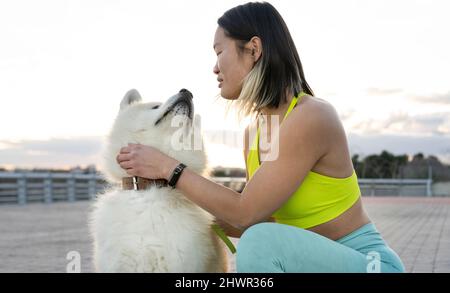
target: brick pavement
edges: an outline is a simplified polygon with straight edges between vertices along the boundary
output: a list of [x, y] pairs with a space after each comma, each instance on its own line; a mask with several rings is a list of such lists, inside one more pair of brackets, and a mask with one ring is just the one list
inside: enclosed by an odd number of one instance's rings
[[[89, 201], [71, 203], [33, 204], [22, 206], [12, 205], [0, 206], [0, 272], [65, 272], [67, 263], [66, 256], [69, 251], [78, 251], [81, 255], [81, 272], [92, 272], [91, 245], [86, 222], [89, 209]], [[407, 272], [450, 272], [450, 223], [449, 218], [450, 198], [374, 197], [363, 197], [364, 206], [370, 217], [388, 244], [397, 252], [404, 262]], [[234, 269], [234, 259], [231, 257], [231, 265]], [[232, 240], [237, 243], [237, 239]]]

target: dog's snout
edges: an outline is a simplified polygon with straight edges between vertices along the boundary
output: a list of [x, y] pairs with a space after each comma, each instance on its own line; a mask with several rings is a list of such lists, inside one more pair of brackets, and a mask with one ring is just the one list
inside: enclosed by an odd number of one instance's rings
[[180, 93], [184, 93], [187, 94], [190, 98], [194, 98], [193, 97], [192, 93], [188, 90], [184, 88], [180, 90]]

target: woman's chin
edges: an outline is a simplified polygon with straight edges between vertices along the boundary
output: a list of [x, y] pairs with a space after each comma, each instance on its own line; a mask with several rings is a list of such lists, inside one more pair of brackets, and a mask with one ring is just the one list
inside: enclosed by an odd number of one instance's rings
[[221, 97], [227, 100], [234, 100], [238, 99], [239, 95], [233, 94], [231, 94], [222, 88], [221, 91]]

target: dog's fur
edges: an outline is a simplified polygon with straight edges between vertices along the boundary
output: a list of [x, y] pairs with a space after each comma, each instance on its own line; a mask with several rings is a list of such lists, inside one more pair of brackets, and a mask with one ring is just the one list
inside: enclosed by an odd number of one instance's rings
[[[152, 146], [183, 163], [191, 170], [206, 176], [207, 159], [202, 140], [200, 149], [196, 150], [192, 148], [177, 150], [172, 147], [172, 137], [178, 129], [171, 126], [171, 120], [176, 116], [186, 122], [181, 130], [185, 133], [191, 134], [195, 131], [200, 134], [200, 117], [193, 114], [192, 94], [184, 90], [171, 97], [166, 103], [142, 103], [139, 93], [135, 90], [130, 90], [122, 100], [119, 112], [104, 146], [102, 171], [107, 179], [114, 187], [97, 197], [90, 215], [90, 229], [94, 244], [94, 263], [97, 272], [227, 272], [227, 264], [225, 248], [223, 243], [211, 229], [213, 217], [185, 197], [179, 190], [168, 187], [152, 187], [144, 191], [122, 190], [120, 185], [122, 177], [131, 177], [116, 163], [116, 157], [122, 147], [130, 143], [137, 143]], [[160, 108], [153, 109], [156, 105]]]

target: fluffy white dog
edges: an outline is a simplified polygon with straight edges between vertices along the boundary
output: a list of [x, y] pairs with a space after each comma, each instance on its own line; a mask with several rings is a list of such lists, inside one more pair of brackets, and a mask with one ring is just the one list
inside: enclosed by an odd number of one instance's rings
[[116, 163], [116, 157], [122, 147], [130, 143], [138, 143], [152, 146], [182, 162], [198, 174], [206, 175], [207, 159], [200, 136], [200, 146], [194, 146], [200, 132], [200, 117], [194, 113], [191, 93], [184, 89], [164, 103], [142, 103], [140, 94], [135, 90], [130, 90], [122, 100], [119, 112], [104, 146], [102, 171], [113, 187], [105, 193], [99, 195], [94, 203], [90, 218], [90, 229], [94, 242], [94, 259], [95, 267], [98, 272], [227, 272], [226, 252], [224, 244], [211, 228], [213, 217], [185, 197], [179, 190], [161, 186], [151, 185], [145, 190], [123, 190], [121, 184], [123, 177], [131, 177]]

